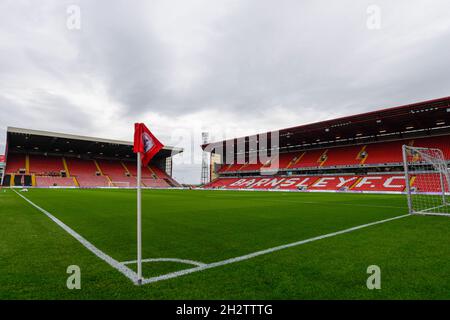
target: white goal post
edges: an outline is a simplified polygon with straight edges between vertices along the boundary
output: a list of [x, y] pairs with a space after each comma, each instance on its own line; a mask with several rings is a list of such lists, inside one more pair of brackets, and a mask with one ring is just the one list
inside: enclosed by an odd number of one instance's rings
[[130, 187], [130, 183], [129, 182], [113, 181], [109, 181], [108, 186], [108, 187], [121, 188], [128, 188]]
[[443, 153], [440, 149], [432, 148], [422, 148], [403, 145], [403, 157], [405, 177], [406, 189], [409, 211], [412, 214], [437, 215], [450, 216], [450, 177], [448, 165]]

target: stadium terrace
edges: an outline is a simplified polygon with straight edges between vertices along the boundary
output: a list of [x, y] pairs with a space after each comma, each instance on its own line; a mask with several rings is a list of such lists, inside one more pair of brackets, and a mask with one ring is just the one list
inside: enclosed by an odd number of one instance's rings
[[[269, 189], [315, 191], [382, 192], [406, 192], [403, 163], [402, 146], [437, 148], [443, 151], [447, 164], [450, 159], [450, 97], [437, 99], [360, 114], [284, 129], [277, 132], [270, 132], [202, 145], [203, 150], [210, 153], [211, 173], [211, 182], [204, 188], [239, 189]], [[409, 180], [410, 186], [416, 190], [425, 188], [423, 179], [412, 175]], [[429, 192], [439, 192], [439, 183], [434, 183]]]
[[[15, 187], [64, 187], [68, 188], [125, 187], [136, 187], [136, 157], [132, 150], [133, 142], [96, 138], [51, 132], [9, 127], [7, 133], [6, 154], [0, 161], [4, 163], [4, 173], [1, 185]], [[156, 188], [179, 187], [179, 183], [172, 178], [172, 156], [184, 151], [179, 148], [165, 146], [155, 157], [147, 167], [143, 168], [142, 175], [143, 186]]]

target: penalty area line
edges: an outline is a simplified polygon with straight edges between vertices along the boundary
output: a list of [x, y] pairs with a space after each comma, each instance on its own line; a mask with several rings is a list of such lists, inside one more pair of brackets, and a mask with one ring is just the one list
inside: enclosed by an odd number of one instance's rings
[[125, 265], [119, 262], [96, 247], [91, 243], [60, 220], [51, 214], [47, 211], [40, 207], [24, 196], [13, 189], [14, 192], [38, 210], [45, 214], [49, 218], [78, 241], [86, 248], [93, 253], [99, 258], [104, 261], [127, 277], [137, 285], [138, 278], [137, 274], [132, 270]]
[[398, 216], [365, 224], [357, 226], [331, 233], [283, 245], [255, 252], [249, 254], [212, 263], [188, 269], [178, 271], [159, 276], [143, 279], [142, 284], [147, 284], [175, 278], [186, 275], [234, 263], [251, 259], [260, 256], [293, 247], [312, 242], [332, 237], [351, 232], [372, 226], [411, 216], [409, 213], [404, 215]]

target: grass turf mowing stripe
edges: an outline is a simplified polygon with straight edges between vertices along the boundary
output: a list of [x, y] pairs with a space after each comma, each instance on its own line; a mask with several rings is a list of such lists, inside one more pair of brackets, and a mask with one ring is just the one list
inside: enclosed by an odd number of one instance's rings
[[148, 284], [170, 279], [201, 271], [242, 261], [289, 248], [308, 243], [332, 237], [376, 225], [403, 218], [410, 216], [410, 214], [406, 214], [400, 216], [373, 222], [353, 227], [335, 232], [303, 240], [296, 242], [275, 247], [255, 252], [245, 255], [216, 262], [193, 268], [183, 270], [151, 278], [147, 278], [142, 281], [142, 284]]
[[22, 198], [27, 202], [37, 209], [43, 213], [63, 229], [81, 243], [85, 247], [94, 254], [120, 272], [136, 284], [138, 280], [137, 274], [132, 270], [111, 257], [96, 247], [91, 243], [60, 220], [42, 208], [37, 205], [27, 198], [15, 190], [13, 190], [16, 194]]

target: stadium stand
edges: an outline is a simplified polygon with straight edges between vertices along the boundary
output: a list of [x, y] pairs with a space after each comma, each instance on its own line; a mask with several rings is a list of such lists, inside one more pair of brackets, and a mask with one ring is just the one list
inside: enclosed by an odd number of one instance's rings
[[[421, 174], [423, 175], [413, 176], [411, 180], [412, 180], [411, 187], [418, 191], [440, 192], [441, 190], [441, 186], [440, 179], [439, 175], [435, 174], [427, 174], [429, 175]], [[448, 185], [446, 183], [445, 188], [445, 192], [450, 192], [448, 189]]]
[[[444, 98], [397, 107], [280, 130], [277, 150], [281, 153], [268, 164], [230, 164], [230, 154], [224, 147], [231, 144], [232, 140], [206, 144], [202, 146], [205, 151], [217, 154], [213, 159], [221, 159], [225, 164], [215, 161], [211, 167], [212, 176], [217, 177], [203, 188], [238, 189], [276, 189], [316, 191], [391, 192], [403, 192], [406, 187], [403, 171], [402, 145], [442, 149], [450, 167], [450, 125], [448, 121], [450, 110], [450, 97]], [[423, 188], [423, 174], [421, 178], [411, 177], [410, 184], [413, 188]], [[247, 141], [251, 137], [240, 137], [232, 141]], [[245, 158], [250, 158], [250, 152], [246, 145]], [[278, 161], [278, 170], [272, 170]], [[252, 149], [255, 154], [261, 151]], [[237, 158], [235, 153], [231, 159]]]
[[66, 158], [66, 162], [68, 167], [69, 175], [78, 177], [81, 176], [90, 176], [95, 175], [98, 171], [94, 161], [92, 160], [87, 160], [75, 158]]
[[148, 168], [153, 177], [161, 179], [163, 179], [167, 178], [167, 174], [160, 169], [156, 167], [152, 166]]
[[109, 186], [109, 180], [105, 176], [85, 175], [77, 175], [79, 176], [75, 177], [77, 182], [79, 186], [86, 187], [105, 187]]
[[413, 140], [412, 145], [416, 147], [424, 147], [437, 148], [442, 150], [445, 158], [450, 160], [450, 140], [449, 136], [441, 136], [437, 137], [427, 138]]
[[367, 158], [364, 163], [367, 164], [377, 164], [398, 163], [402, 163], [402, 145], [407, 143], [407, 141], [396, 141], [394, 142], [388, 142], [380, 144], [372, 144], [368, 145], [366, 150], [367, 154]]
[[[128, 173], [132, 176], [137, 176], [137, 171], [136, 164], [135, 162], [127, 161], [122, 161], [122, 165], [126, 171]], [[142, 170], [141, 175], [142, 173], [142, 177], [151, 177], [151, 172], [145, 167], [143, 167]]]
[[328, 149], [327, 156], [327, 160], [324, 165], [327, 166], [348, 166], [362, 164], [365, 158], [360, 155], [364, 152], [366, 146], [361, 146], [353, 146], [337, 148], [332, 148]]
[[36, 186], [43, 187], [50, 187], [54, 186], [65, 187], [75, 187], [76, 185], [73, 179], [73, 178], [66, 177], [48, 176], [36, 176]]
[[65, 170], [64, 167], [62, 157], [48, 156], [33, 155], [29, 155], [29, 173], [33, 173], [37, 175], [58, 175]]
[[[7, 128], [7, 149], [5, 174], [2, 180], [2, 186], [69, 187], [93, 188], [98, 187], [137, 187], [136, 162], [129, 159], [135, 159], [135, 155], [132, 151], [132, 143], [128, 142], [85, 137], [19, 128]], [[172, 166], [172, 156], [184, 150], [172, 147], [164, 147], [151, 162], [151, 166], [143, 168], [142, 173], [143, 178], [142, 183], [144, 187], [161, 188], [180, 186], [163, 168], [169, 163], [170, 171]]]
[[292, 168], [311, 167], [318, 167], [322, 165], [327, 159], [326, 152], [328, 151], [325, 149], [321, 149], [317, 150], [313, 150], [305, 151], [303, 155], [301, 157], [292, 167]]
[[[279, 169], [287, 169], [319, 167], [346, 166], [351, 166], [367, 164], [390, 164], [402, 162], [402, 144], [413, 145], [419, 147], [432, 147], [441, 149], [446, 151], [445, 155], [447, 159], [450, 159], [450, 141], [449, 136], [441, 136], [439, 137], [414, 139], [380, 143], [375, 143], [362, 145], [311, 150], [298, 153], [283, 153], [279, 155]], [[219, 173], [230, 172], [238, 172], [257, 171], [264, 168], [264, 165], [259, 164], [251, 165], [224, 165], [219, 171]]]
[[156, 187], [160, 188], [169, 187], [171, 186], [163, 179], [145, 179], [145, 177], [142, 181], [145, 186], [148, 187]]
[[127, 172], [123, 165], [122, 165], [121, 161], [113, 160], [108, 160], [98, 159], [97, 162], [103, 174], [107, 176], [113, 181], [120, 181], [125, 177], [127, 177]]
[[12, 153], [7, 155], [7, 164], [5, 172], [7, 174], [11, 174], [19, 173], [20, 170], [26, 170], [25, 163], [25, 158], [26, 158], [24, 154], [18, 154]]

